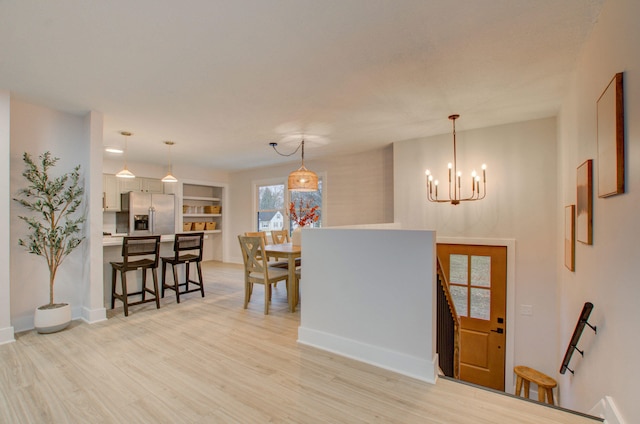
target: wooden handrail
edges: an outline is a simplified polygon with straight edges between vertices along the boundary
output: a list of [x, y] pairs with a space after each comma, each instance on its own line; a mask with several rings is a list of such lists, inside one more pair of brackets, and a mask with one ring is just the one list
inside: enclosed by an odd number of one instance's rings
[[568, 369], [573, 375], [575, 371], [569, 368], [569, 364], [574, 350], [579, 352], [584, 357], [584, 351], [579, 350], [577, 346], [583, 331], [585, 325], [591, 328], [597, 334], [597, 327], [590, 324], [588, 322], [589, 317], [593, 308], [593, 304], [590, 302], [585, 302], [578, 321], [575, 328], [561, 365], [560, 373], [564, 374]]
[[[460, 334], [460, 319], [458, 315], [450, 292], [449, 285], [444, 272], [439, 258], [437, 258], [437, 275], [440, 289], [441, 289], [447, 304], [450, 318], [453, 323], [453, 344], [452, 361], [453, 377], [459, 380]], [[438, 334], [437, 338], [439, 348], [442, 350], [451, 348], [451, 346], [443, 346], [447, 344], [445, 335], [440, 334], [445, 323], [438, 323]], [[445, 352], [442, 352], [438, 352], [442, 360], [446, 361], [448, 360], [445, 356]], [[438, 312], [438, 319], [440, 320], [442, 315]]]

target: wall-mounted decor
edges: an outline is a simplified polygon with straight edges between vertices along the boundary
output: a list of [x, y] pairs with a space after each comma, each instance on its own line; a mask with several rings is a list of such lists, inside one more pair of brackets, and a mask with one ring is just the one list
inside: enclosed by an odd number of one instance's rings
[[617, 73], [597, 101], [597, 134], [598, 156], [598, 197], [608, 197], [625, 192], [624, 181], [624, 118], [623, 95], [623, 73]]
[[565, 206], [565, 218], [564, 223], [565, 227], [564, 240], [564, 244], [565, 266], [571, 271], [575, 271], [575, 249], [574, 251], [575, 243], [575, 222], [574, 218], [575, 214], [575, 205]]
[[590, 245], [592, 244], [592, 219], [593, 197], [592, 174], [592, 160], [590, 159], [582, 163], [577, 169], [577, 210], [576, 237], [579, 242]]

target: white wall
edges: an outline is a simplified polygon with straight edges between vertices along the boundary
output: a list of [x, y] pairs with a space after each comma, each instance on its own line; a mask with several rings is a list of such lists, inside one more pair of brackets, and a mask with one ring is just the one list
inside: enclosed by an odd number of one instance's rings
[[[3, 178], [0, 178], [0, 231], [5, 234], [9, 234], [10, 222], [10, 209], [11, 195], [9, 178], [10, 172], [10, 96], [8, 92], [0, 90], [0, 157], [2, 160]], [[10, 290], [10, 258], [11, 246], [8, 238], [4, 237], [0, 245], [0, 344], [14, 341], [14, 329], [11, 323]]]
[[[576, 203], [576, 167], [587, 159], [594, 159], [594, 181], [597, 182], [596, 101], [615, 73], [624, 72], [626, 152], [626, 193], [609, 198], [597, 198], [597, 183], [594, 183], [593, 246], [576, 243], [576, 272], [565, 270], [559, 258], [557, 269], [559, 280], [558, 294], [560, 323], [556, 358], [563, 355], [584, 302], [591, 301], [594, 305], [591, 322], [598, 327], [597, 335], [587, 328], [580, 343], [580, 348], [585, 350], [584, 359], [575, 353], [570, 364], [576, 375], [568, 373], [559, 378], [560, 395], [564, 405], [577, 410], [587, 411], [606, 395], [612, 396], [627, 422], [640, 422], [640, 407], [637, 384], [640, 379], [640, 364], [637, 359], [640, 348], [639, 330], [640, 318], [640, 280], [638, 208], [640, 204], [640, 78], [640, 26], [637, 21], [640, 16], [640, 3], [636, 0], [610, 0], [605, 3], [596, 25], [584, 48], [568, 95], [563, 105], [559, 119], [559, 185], [557, 219], [558, 225], [562, 225], [561, 206]], [[556, 242], [559, 247], [562, 242], [562, 232], [558, 231]]]
[[302, 236], [304, 268], [300, 285], [301, 296], [304, 300], [298, 335], [298, 342], [336, 353], [433, 383], [437, 373], [435, 349], [435, 273], [435, 233], [427, 231], [380, 229], [367, 229], [323, 228], [319, 229], [303, 229]]
[[[446, 181], [447, 163], [452, 161], [452, 134], [394, 143], [395, 220], [407, 228], [435, 229], [438, 237], [476, 239], [514, 239], [516, 244], [515, 295], [507, 293], [508, 297], [515, 298], [515, 322], [507, 322], [507, 337], [514, 337], [513, 352], [507, 351], [507, 362], [527, 365], [553, 376], [557, 373], [561, 358], [557, 357], [557, 346], [554, 338], [556, 302], [555, 295], [556, 288], [557, 238], [556, 218], [558, 211], [556, 196], [556, 120], [551, 118], [465, 131], [462, 116], [457, 125], [458, 168], [465, 174], [463, 194], [470, 184], [468, 175], [473, 168], [479, 170], [482, 163], [487, 163], [488, 194], [484, 200], [457, 205], [429, 203], [426, 199], [425, 169], [429, 168], [442, 181]], [[524, 316], [517, 313], [521, 304], [533, 306], [533, 316]], [[507, 391], [512, 391], [509, 378], [511, 370], [507, 369]]]
[[[325, 176], [324, 187], [327, 202], [323, 206], [323, 226], [331, 226], [393, 222], [393, 165], [392, 146], [362, 153], [314, 160], [305, 160], [305, 167]], [[261, 168], [232, 173], [230, 177], [230, 207], [233, 212], [230, 228], [229, 249], [231, 253], [231, 261], [241, 263], [242, 261], [236, 236], [247, 231], [255, 231], [255, 225], [253, 183], [257, 181], [281, 178], [284, 183], [289, 173], [299, 167], [299, 162], [284, 165]], [[266, 149], [264, 154], [276, 154]]]
[[[53, 171], [56, 175], [69, 171], [76, 165], [81, 164], [81, 178], [85, 178], [89, 168], [89, 145], [85, 117], [60, 112], [11, 98], [11, 111], [10, 186], [11, 196], [15, 196], [19, 188], [26, 186], [22, 174], [24, 167], [22, 156], [25, 151], [36, 157], [40, 154], [49, 151], [60, 160]], [[49, 275], [45, 260], [41, 257], [27, 253], [22, 247], [18, 246], [18, 239], [25, 234], [26, 225], [17, 217], [26, 211], [16, 202], [11, 202], [11, 216], [9, 237], [11, 249], [10, 273], [11, 277], [11, 319], [16, 331], [33, 328], [33, 312], [39, 306], [49, 302]], [[58, 271], [54, 293], [56, 302], [65, 302], [71, 304], [74, 318], [80, 317], [84, 291], [89, 282], [83, 278], [84, 257], [82, 249], [76, 249], [66, 259]]]

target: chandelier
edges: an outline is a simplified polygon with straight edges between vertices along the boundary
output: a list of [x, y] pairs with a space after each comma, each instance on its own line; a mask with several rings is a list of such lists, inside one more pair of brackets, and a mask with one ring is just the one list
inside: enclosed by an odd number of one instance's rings
[[301, 142], [295, 150], [289, 154], [283, 154], [276, 149], [278, 143], [272, 142], [268, 143], [280, 156], [290, 156], [296, 153], [301, 147], [302, 151], [302, 162], [300, 168], [290, 173], [288, 179], [288, 189], [291, 191], [310, 192], [318, 190], [318, 177], [316, 173], [307, 169], [304, 165], [304, 137]]
[[474, 201], [483, 199], [486, 195], [486, 165], [482, 163], [482, 189], [481, 191], [480, 177], [475, 170], [471, 173], [471, 196], [462, 198], [462, 186], [461, 181], [462, 177], [462, 173], [457, 170], [456, 141], [455, 121], [460, 115], [455, 114], [448, 117], [453, 122], [453, 163], [448, 163], [448, 198], [438, 199], [438, 191], [439, 181], [435, 180], [429, 169], [425, 172], [427, 179], [427, 198], [430, 202], [443, 203], [450, 203], [457, 206], [460, 202], [467, 201]]

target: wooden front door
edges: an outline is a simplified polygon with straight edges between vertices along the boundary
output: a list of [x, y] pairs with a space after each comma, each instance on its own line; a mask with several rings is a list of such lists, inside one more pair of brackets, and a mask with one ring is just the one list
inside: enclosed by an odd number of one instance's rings
[[460, 379], [469, 382], [498, 390], [504, 391], [506, 331], [506, 264], [507, 248], [503, 246], [490, 246], [447, 244], [437, 244], [438, 256], [449, 285], [456, 309], [461, 321], [460, 344]]

